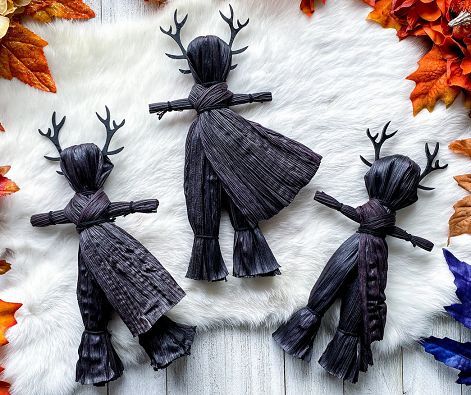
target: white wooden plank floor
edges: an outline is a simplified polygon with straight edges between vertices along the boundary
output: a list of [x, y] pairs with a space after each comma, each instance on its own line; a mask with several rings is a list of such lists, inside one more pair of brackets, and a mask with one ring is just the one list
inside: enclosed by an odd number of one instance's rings
[[[81, 387], [75, 395], [143, 395], [164, 394], [175, 395], [192, 394], [237, 395], [241, 394], [294, 395], [312, 394], [317, 395], [361, 395], [365, 394], [390, 395], [471, 395], [471, 389], [455, 384], [457, 372], [447, 368], [434, 361], [433, 357], [424, 353], [419, 346], [400, 350], [386, 357], [376, 357], [374, 366], [356, 384], [344, 383], [330, 376], [314, 361], [310, 365], [294, 359], [278, 348], [271, 339], [272, 329], [263, 328], [255, 330], [247, 328], [232, 328], [215, 330], [198, 334], [194, 343], [191, 356], [179, 360], [164, 371], [154, 372], [149, 365], [128, 368], [121, 379], [102, 388]], [[134, 18], [158, 12], [158, 7], [142, 0], [85, 0], [96, 12], [97, 18], [89, 23], [107, 23]], [[471, 340], [469, 332], [447, 318], [436, 323], [433, 334], [441, 337], [446, 336], [464, 341]], [[315, 355], [320, 355], [329, 341], [329, 335], [322, 329], [317, 339]]]

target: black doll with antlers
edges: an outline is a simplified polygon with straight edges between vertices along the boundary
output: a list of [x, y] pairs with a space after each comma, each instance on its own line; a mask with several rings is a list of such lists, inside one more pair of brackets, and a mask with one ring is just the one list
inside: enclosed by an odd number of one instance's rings
[[73, 223], [80, 236], [77, 295], [79, 307], [85, 328], [79, 349], [79, 358], [76, 368], [76, 380], [83, 384], [102, 385], [121, 376], [123, 366], [112, 345], [107, 327], [111, 312], [116, 311], [134, 336], [139, 336], [139, 342], [151, 359], [151, 363], [155, 370], [168, 366], [174, 359], [189, 354], [196, 328], [174, 322], [164, 315], [186, 295], [172, 277], [146, 248], [130, 235], [113, 223], [117, 217], [135, 213], [155, 213], [159, 202], [155, 199], [132, 202], [111, 202], [102, 187], [114, 167], [108, 156], [121, 152], [124, 147], [110, 151], [109, 146], [113, 136], [124, 124], [124, 120], [119, 124], [111, 121], [110, 110], [106, 107], [106, 119], [96, 114], [106, 128], [107, 136], [103, 150], [91, 143], [76, 145], [62, 149], [59, 142], [59, 133], [65, 122], [65, 116], [57, 125], [55, 112], [52, 118], [52, 128], [47, 133], [39, 132], [54, 144], [60, 156], [56, 158], [45, 156], [49, 160], [60, 161], [61, 170], [75, 194], [64, 209], [31, 216], [31, 224], [37, 227]]
[[381, 146], [398, 131], [387, 135], [388, 122], [383, 130], [381, 136], [371, 134], [369, 130], [367, 134], [374, 146], [375, 160], [371, 163], [361, 156], [362, 161], [370, 167], [364, 178], [369, 198], [368, 202], [356, 208], [342, 204], [330, 196], [322, 192], [317, 192], [314, 199], [330, 208], [335, 209], [360, 225], [358, 231], [344, 242], [330, 258], [310, 294], [307, 306], [294, 313], [292, 317], [273, 334], [274, 339], [287, 353], [306, 361], [310, 361], [313, 349], [313, 342], [319, 328], [323, 316], [336, 299], [341, 299], [340, 319], [336, 333], [318, 362], [329, 372], [342, 379], [357, 382], [360, 371], [366, 372], [369, 365], [373, 364], [371, 349], [371, 342], [382, 340], [386, 318], [385, 292], [388, 262], [388, 250], [386, 235], [409, 241], [413, 245], [428, 251], [432, 250], [433, 244], [427, 240], [412, 235], [395, 225], [396, 219], [395, 212], [418, 201], [417, 189], [431, 190], [431, 188], [421, 186], [420, 182], [433, 171], [446, 168], [435, 161], [439, 148], [438, 142], [432, 154], [426, 143], [425, 149], [428, 162], [424, 171], [411, 159], [402, 155], [392, 155], [380, 158]]
[[179, 21], [177, 11], [174, 15], [175, 29], [161, 30], [176, 42], [181, 51], [180, 55], [166, 55], [173, 59], [187, 61], [189, 69], [179, 69], [184, 74], [192, 74], [195, 83], [187, 99], [151, 104], [149, 112], [158, 114], [160, 119], [169, 111], [196, 110], [197, 117], [190, 127], [186, 144], [184, 186], [188, 217], [194, 233], [194, 242], [187, 277], [198, 280], [218, 281], [226, 278], [228, 272], [222, 257], [218, 237], [222, 205], [227, 207], [235, 233], [234, 237], [233, 274], [237, 277], [249, 277], [272, 276], [280, 274], [279, 266], [258, 225], [261, 220], [269, 219], [292, 202], [296, 195], [314, 176], [319, 166], [321, 157], [303, 145], [256, 123], [247, 120], [232, 110], [232, 106], [248, 103], [272, 101], [272, 93], [235, 94], [228, 90], [226, 81], [229, 74], [237, 65], [232, 63], [232, 57], [245, 51], [248, 47], [236, 50], [232, 48], [237, 35], [249, 22], [234, 21], [234, 11], [230, 5], [230, 18], [220, 12], [223, 19], [230, 27], [231, 35], [228, 43], [216, 36], [211, 35], [198, 37], [191, 41], [186, 49], [182, 43], [181, 32], [188, 16]]

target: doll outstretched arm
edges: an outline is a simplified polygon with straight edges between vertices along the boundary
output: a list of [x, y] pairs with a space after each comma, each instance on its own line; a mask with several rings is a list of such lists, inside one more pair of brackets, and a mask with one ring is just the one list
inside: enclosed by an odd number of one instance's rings
[[394, 226], [388, 234], [393, 237], [408, 241], [415, 247], [418, 247], [425, 250], [430, 252], [434, 248], [434, 244], [428, 240], [411, 234], [401, 228]]
[[244, 104], [256, 102], [260, 103], [272, 101], [272, 93], [270, 92], [258, 92], [260, 93], [248, 94], [234, 94], [229, 105], [231, 106]]
[[194, 108], [188, 99], [180, 99], [178, 100], [149, 104], [149, 113], [153, 114], [156, 113], [158, 114], [160, 120], [167, 112], [176, 111], [190, 110]]
[[109, 205], [108, 210], [108, 216], [113, 217], [124, 216], [135, 213], [155, 213], [159, 204], [158, 199], [148, 199], [144, 200], [125, 202], [113, 202]]
[[[149, 105], [149, 113], [153, 114], [157, 113], [160, 120], [168, 112], [189, 110], [194, 109], [193, 105], [190, 103], [189, 99], [181, 99], [179, 100], [155, 103]], [[257, 102], [261, 103], [271, 101], [272, 99], [272, 94], [269, 92], [259, 92], [261, 93], [247, 94], [234, 94], [231, 100], [228, 105], [231, 106]]]
[[314, 200], [320, 203], [325, 205], [330, 208], [334, 209], [340, 212], [347, 217], [358, 223], [360, 222], [360, 218], [358, 213], [355, 208], [341, 203], [334, 198], [330, 196], [323, 192], [317, 191], [315, 195]]
[[61, 224], [66, 224], [71, 222], [65, 215], [64, 210], [59, 210], [57, 211], [51, 211], [47, 213], [36, 214], [31, 217], [30, 221], [32, 226], [37, 227], [44, 227], [52, 225]]

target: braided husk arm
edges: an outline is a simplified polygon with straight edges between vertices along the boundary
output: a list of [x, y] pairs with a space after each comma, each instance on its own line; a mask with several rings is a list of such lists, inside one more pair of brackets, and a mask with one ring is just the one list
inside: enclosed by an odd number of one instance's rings
[[114, 202], [110, 203], [108, 210], [108, 215], [111, 217], [125, 216], [134, 213], [155, 213], [158, 207], [159, 203], [157, 199], [148, 199], [144, 200], [127, 202]]
[[52, 225], [61, 224], [66, 224], [71, 222], [65, 215], [64, 210], [59, 210], [57, 211], [51, 211], [47, 213], [36, 214], [31, 217], [30, 221], [32, 226], [37, 227], [44, 227]]
[[358, 213], [356, 209], [350, 206], [341, 203], [331, 196], [323, 192], [317, 191], [315, 195], [314, 200], [320, 203], [341, 213], [352, 220], [358, 223], [360, 222], [360, 218]]
[[272, 101], [272, 93], [270, 92], [258, 92], [260, 93], [248, 94], [234, 94], [229, 105], [231, 106], [245, 104], [255, 102], [261, 103], [265, 102], [269, 102]]
[[415, 247], [418, 247], [429, 252], [433, 250], [434, 244], [430, 241], [421, 237], [410, 234], [406, 231], [399, 227], [394, 226], [392, 230], [388, 234], [393, 237], [408, 241]]
[[154, 113], [165, 114], [166, 112], [177, 111], [190, 110], [194, 108], [188, 99], [180, 99], [178, 100], [149, 104], [149, 113], [154, 114]]

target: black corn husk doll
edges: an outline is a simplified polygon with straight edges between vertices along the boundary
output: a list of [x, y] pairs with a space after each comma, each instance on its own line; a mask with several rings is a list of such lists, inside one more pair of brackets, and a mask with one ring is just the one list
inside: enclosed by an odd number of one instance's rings
[[228, 90], [226, 80], [229, 74], [237, 65], [232, 65], [232, 56], [244, 52], [247, 47], [233, 51], [232, 46], [237, 35], [249, 22], [235, 24], [233, 10], [230, 5], [230, 18], [221, 13], [222, 19], [230, 25], [231, 35], [228, 43], [213, 35], [198, 37], [191, 41], [186, 50], [179, 36], [188, 16], [179, 22], [176, 10], [174, 17], [176, 29], [160, 30], [175, 40], [181, 51], [181, 55], [166, 55], [171, 58], [188, 61], [189, 70], [179, 70], [185, 74], [192, 74], [195, 83], [187, 99], [151, 104], [150, 113], [159, 113], [159, 120], [168, 111], [196, 110], [197, 117], [190, 127], [186, 143], [184, 186], [188, 217], [194, 233], [194, 242], [187, 277], [197, 280], [219, 281], [226, 278], [228, 272], [222, 257], [218, 237], [222, 205], [227, 206], [234, 230], [233, 275], [237, 277], [249, 277], [272, 276], [280, 274], [279, 266], [258, 225], [261, 220], [269, 219], [290, 204], [299, 191], [313, 178], [319, 166], [321, 157], [303, 145], [246, 119], [229, 108], [238, 104], [272, 101], [272, 93], [235, 94]]
[[445, 168], [435, 161], [439, 148], [438, 142], [432, 154], [427, 144], [425, 148], [428, 162], [423, 172], [417, 164], [408, 157], [401, 155], [392, 155], [380, 158], [380, 151], [383, 143], [398, 132], [387, 134], [388, 123], [384, 128], [380, 137], [367, 132], [368, 136], [373, 143], [375, 151], [375, 160], [372, 164], [362, 157], [363, 162], [370, 167], [364, 178], [369, 200], [364, 205], [354, 208], [340, 203], [332, 197], [322, 192], [317, 192], [314, 199], [323, 204], [338, 211], [360, 225], [358, 231], [344, 242], [329, 260], [311, 292], [307, 306], [294, 313], [287, 323], [279, 327], [273, 335], [276, 342], [289, 354], [309, 362], [313, 351], [313, 342], [319, 328], [323, 316], [336, 299], [341, 298], [340, 318], [336, 333], [318, 362], [330, 373], [344, 380], [357, 382], [360, 371], [366, 372], [369, 365], [373, 364], [371, 349], [371, 342], [382, 340], [386, 318], [385, 292], [388, 262], [388, 247], [385, 237], [390, 236], [405, 240], [427, 251], [431, 251], [434, 245], [427, 240], [412, 235], [395, 225], [395, 212], [418, 201], [417, 189], [433, 190], [418, 183], [432, 171]]
[[108, 156], [121, 152], [122, 148], [110, 151], [109, 144], [115, 132], [124, 125], [124, 120], [118, 125], [115, 121], [111, 125], [110, 112], [106, 107], [107, 118], [98, 117], [105, 126], [107, 133], [106, 143], [103, 149], [91, 143], [76, 145], [62, 149], [59, 142], [59, 133], [65, 122], [65, 116], [57, 125], [55, 112], [52, 119], [52, 127], [47, 133], [39, 132], [54, 143], [61, 157], [47, 159], [60, 162], [61, 170], [75, 194], [64, 209], [31, 216], [31, 225], [38, 227], [71, 223], [75, 224], [80, 240], [78, 259], [78, 274], [77, 295], [79, 307], [85, 328], [79, 349], [79, 359], [76, 366], [76, 380], [82, 384], [102, 385], [121, 376], [123, 366], [112, 345], [107, 327], [111, 312], [116, 311], [134, 336], [138, 336], [140, 344], [149, 356], [154, 370], [164, 368], [177, 358], [189, 354], [196, 328], [176, 323], [164, 315], [186, 295], [172, 277], [146, 248], [130, 235], [113, 223], [116, 217], [136, 213], [155, 213], [159, 202], [154, 199], [132, 202], [111, 202], [102, 187], [114, 167]]

